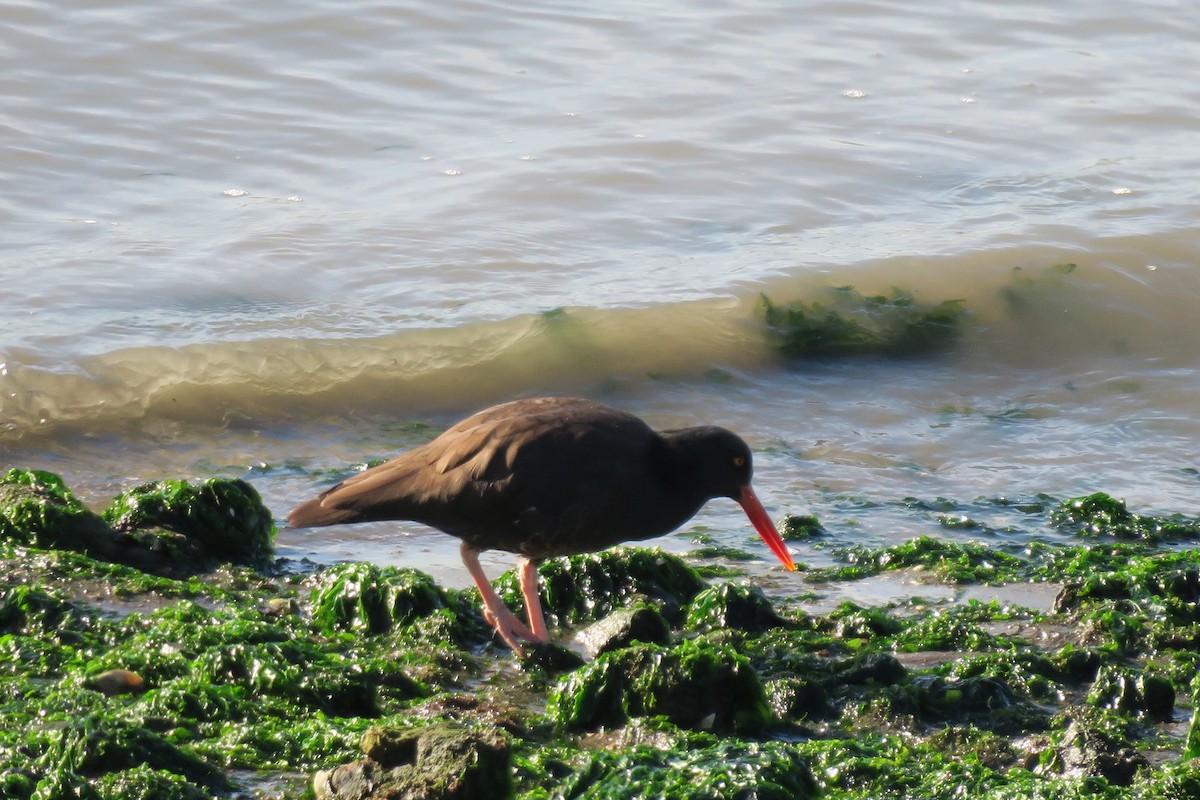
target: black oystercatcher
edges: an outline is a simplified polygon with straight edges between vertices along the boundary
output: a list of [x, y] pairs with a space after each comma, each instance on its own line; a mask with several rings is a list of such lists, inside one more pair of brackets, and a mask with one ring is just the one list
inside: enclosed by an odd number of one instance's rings
[[[539, 600], [536, 564], [545, 558], [600, 550], [624, 541], [649, 539], [672, 531], [692, 517], [709, 499], [728, 496], [741, 504], [758, 533], [788, 570], [796, 569], [786, 547], [750, 485], [752, 466], [750, 450], [743, 440], [724, 428], [704, 426], [656, 432], [632, 414], [586, 399], [551, 397], [515, 401], [488, 408], [452, 426], [431, 442], [341, 482], [293, 510], [287, 520], [293, 528], [384, 520], [411, 520], [426, 524], [462, 539], [461, 558], [482, 595], [485, 617], [509, 646], [519, 651], [518, 638], [542, 643], [549, 640]], [[479, 565], [478, 552], [499, 548], [519, 555], [518, 572], [529, 624], [523, 624], [505, 607]]]

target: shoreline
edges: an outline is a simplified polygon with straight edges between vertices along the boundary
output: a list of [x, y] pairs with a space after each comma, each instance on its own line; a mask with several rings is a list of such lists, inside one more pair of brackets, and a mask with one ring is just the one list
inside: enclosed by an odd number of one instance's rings
[[[350, 562], [297, 573], [278, 561], [166, 577], [65, 550], [16, 543], [10, 517], [0, 548], [0, 640], [12, 656], [2, 672], [4, 714], [18, 722], [3, 733], [5, 796], [23, 798], [57, 787], [91, 797], [127, 796], [132, 785], [165, 797], [240, 797], [349, 796], [354, 774], [420, 782], [433, 764], [397, 757], [387, 741], [417, 749], [448, 741], [480, 758], [522, 799], [608, 797], [657, 788], [674, 796], [716, 797], [715, 785], [741, 785], [763, 797], [822, 796], [857, 800], [884, 795], [949, 797], [954, 786], [971, 786], [972, 797], [1008, 790], [1035, 797], [1085, 789], [1121, 799], [1200, 785], [1200, 730], [1190, 722], [1200, 595], [1199, 521], [1181, 517], [1149, 517], [1100, 494], [1046, 505], [1038, 511], [1063, 526], [1063, 541], [1036, 543], [1019, 556], [998, 547], [924, 535], [893, 545], [838, 551], [833, 567], [800, 566], [809, 593], [788, 599], [751, 581], [737, 548], [704, 548], [682, 559], [659, 550], [628, 548], [545, 562], [540, 569], [553, 644], [518, 657], [493, 641], [479, 614], [477, 593], [444, 588], [417, 570]], [[829, 588], [895, 577], [932, 595], [827, 607]], [[799, 543], [821, 543], [818, 520], [779, 527]], [[505, 600], [520, 608], [515, 579], [510, 572], [494, 581]], [[82, 735], [101, 756], [85, 757], [69, 743]], [[1063, 587], [1045, 609], [1046, 585]], [[637, 615], [635, 632], [616, 623]], [[979, 601], [994, 590], [1008, 599]]]

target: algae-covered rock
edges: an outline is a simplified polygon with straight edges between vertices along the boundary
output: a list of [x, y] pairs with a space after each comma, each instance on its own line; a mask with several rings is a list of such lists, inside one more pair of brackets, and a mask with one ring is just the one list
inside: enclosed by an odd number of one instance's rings
[[271, 517], [254, 488], [242, 480], [213, 479], [196, 488], [184, 481], [167, 481], [143, 485], [118, 496], [102, 517], [90, 511], [71, 493], [59, 476], [46, 471], [11, 469], [0, 481], [0, 536], [41, 548], [72, 550], [160, 574], [193, 573], [215, 561], [259, 563], [270, 554], [275, 528]]
[[638, 645], [605, 654], [560, 682], [549, 699], [547, 714], [559, 724], [571, 728], [594, 728], [600, 726], [618, 726], [633, 717], [663, 716], [679, 727], [703, 730], [754, 732], [773, 720], [762, 683], [748, 659], [728, 647], [713, 645], [703, 640], [687, 640], [673, 648], [651, 645]]
[[[658, 606], [665, 618], [676, 623], [682, 619], [682, 609], [707, 585], [698, 573], [676, 556], [649, 548], [615, 548], [605, 551], [547, 560], [539, 566], [543, 609], [548, 619], [571, 625], [595, 621], [630, 603], [635, 598], [645, 598]], [[511, 609], [521, 607], [522, 601], [515, 575], [509, 572], [498, 583], [498, 591]]]
[[486, 798], [504, 799], [512, 797], [511, 758], [508, 737], [497, 730], [475, 730], [447, 723], [408, 730], [373, 726], [363, 737], [361, 746], [366, 758], [331, 770], [318, 772], [313, 781], [313, 790], [318, 800], [467, 800]]
[[669, 643], [671, 634], [668, 623], [656, 609], [643, 603], [633, 607], [621, 609], [580, 631], [577, 638], [590, 657], [594, 658], [603, 653], [629, 646], [635, 642], [665, 645]]
[[124, 771], [111, 773], [101, 776], [95, 783], [96, 792], [105, 800], [208, 800], [213, 796], [210, 792], [169, 771], [153, 769], [143, 765]]
[[89, 714], [69, 721], [60, 729], [49, 734], [39, 764], [48, 773], [65, 772], [92, 778], [143, 766], [172, 773], [214, 791], [230, 791], [233, 787], [221, 771], [150, 730], [115, 717], [96, 714]]
[[1112, 709], [1124, 714], [1137, 714], [1159, 719], [1168, 719], [1174, 711], [1175, 691], [1170, 680], [1158, 675], [1106, 665], [1100, 668], [1086, 699], [1089, 704]]
[[896, 657], [885, 653], [869, 653], [855, 659], [836, 673], [836, 680], [841, 683], [851, 685], [890, 686], [901, 682], [907, 677], [908, 672]]
[[780, 520], [777, 526], [780, 536], [786, 541], [806, 541], [816, 537], [825, 535], [826, 531], [815, 515], [801, 515], [785, 514]]
[[770, 601], [759, 587], [741, 583], [728, 582], [705, 590], [695, 596], [688, 608], [685, 625], [687, 629], [702, 631], [736, 629], [752, 633], [760, 633], [769, 629], [786, 625], [786, 621], [778, 615]]
[[466, 637], [472, 626], [458, 616], [454, 604], [445, 592], [426, 574], [412, 568], [379, 567], [369, 563], [351, 563], [332, 567], [319, 573], [313, 580], [314, 587], [311, 596], [312, 619], [326, 630], [352, 630], [370, 634], [386, 633], [396, 628], [411, 625], [423, 618], [444, 611], [450, 616], [455, 629], [451, 631], [452, 638], [460, 640]]
[[9, 470], [0, 480], [0, 536], [22, 544], [45, 548], [58, 548], [76, 550], [106, 557], [113, 551], [115, 542], [113, 533], [104, 520], [84, 506], [66, 486], [59, 476], [48, 471], [17, 469]]
[[259, 563], [271, 554], [275, 528], [271, 513], [263, 504], [258, 492], [246, 481], [215, 478], [196, 486], [182, 480], [167, 480], [143, 484], [116, 497], [104, 513], [104, 518], [118, 531], [126, 533], [160, 530], [180, 535], [201, 548], [204, 554], [213, 559], [241, 563]]
[[55, 593], [53, 594], [35, 586], [5, 586], [0, 583], [0, 634], [11, 633], [17, 634], [60, 637], [64, 628], [73, 627], [74, 619], [81, 616], [76, 606]]
[[1149, 765], [1145, 756], [1114, 737], [1088, 719], [1077, 719], [1070, 723], [1056, 752], [1057, 764], [1065, 775], [1073, 777], [1102, 777], [1115, 786], [1129, 786], [1137, 772]]
[[833, 714], [825, 682], [804, 677], [787, 677], [766, 681], [766, 689], [772, 711], [780, 718], [786, 720], [796, 720]]
[[723, 740], [706, 747], [675, 751], [643, 746], [614, 752], [593, 752], [580, 769], [565, 778], [556, 788], [555, 796], [568, 800], [625, 800], [631, 797], [679, 800], [725, 800], [729, 798], [764, 800], [800, 800], [819, 796], [820, 792], [807, 762], [792, 746], [781, 742], [747, 742]]

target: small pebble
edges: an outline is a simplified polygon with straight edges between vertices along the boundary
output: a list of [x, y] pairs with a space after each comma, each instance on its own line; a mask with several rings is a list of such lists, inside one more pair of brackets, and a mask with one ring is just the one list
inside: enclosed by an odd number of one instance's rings
[[145, 683], [142, 677], [136, 673], [126, 669], [117, 668], [105, 671], [93, 677], [90, 681], [91, 686], [102, 693], [109, 696], [140, 692], [145, 688]]
[[298, 613], [299, 609], [299, 605], [294, 598], [272, 598], [266, 602], [263, 611], [267, 616], [278, 617]]

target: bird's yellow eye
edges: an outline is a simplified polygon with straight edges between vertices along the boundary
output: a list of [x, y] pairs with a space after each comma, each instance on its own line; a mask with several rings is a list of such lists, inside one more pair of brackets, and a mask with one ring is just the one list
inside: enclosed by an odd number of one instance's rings
[[740, 468], [745, 466], [746, 462], [746, 458], [741, 456], [736, 456], [732, 458], [732, 464], [736, 467]]

